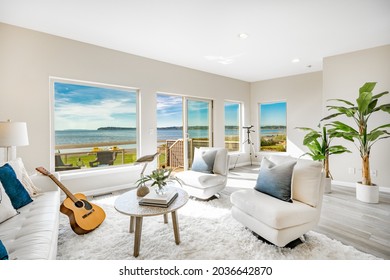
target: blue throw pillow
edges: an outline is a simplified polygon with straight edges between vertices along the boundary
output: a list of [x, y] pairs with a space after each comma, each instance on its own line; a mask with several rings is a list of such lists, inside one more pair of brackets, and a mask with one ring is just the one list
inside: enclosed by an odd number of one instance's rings
[[16, 210], [32, 202], [32, 200], [30, 196], [24, 187], [21, 183], [17, 178], [16, 174], [12, 167], [7, 163], [0, 168], [0, 180], [5, 190], [11, 201], [12, 205]]
[[260, 169], [256, 184], [255, 189], [263, 193], [267, 194], [284, 201], [288, 202], [292, 202], [291, 195], [291, 183], [292, 175], [296, 161], [290, 161], [282, 163], [277, 165], [268, 159], [264, 157], [261, 163]]
[[0, 241], [0, 260], [7, 260], [9, 259], [7, 250], [6, 249], [1, 240]]
[[202, 150], [198, 148], [195, 148], [195, 152], [191, 170], [199, 172], [208, 173], [213, 173], [213, 169], [214, 165], [215, 157], [217, 153], [217, 150]]

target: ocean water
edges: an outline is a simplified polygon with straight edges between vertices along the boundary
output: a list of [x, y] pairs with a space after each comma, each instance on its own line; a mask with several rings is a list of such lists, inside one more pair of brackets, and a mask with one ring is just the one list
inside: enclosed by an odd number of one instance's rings
[[[55, 141], [56, 145], [77, 144], [99, 143], [122, 142], [132, 141], [136, 141], [136, 130], [61, 130], [55, 132]], [[183, 138], [183, 133], [181, 129], [157, 129], [157, 140], [160, 142], [167, 140], [179, 139]], [[189, 129], [189, 138], [208, 138], [208, 129]], [[239, 130], [235, 129], [226, 129], [225, 132], [226, 135], [237, 135]]]
[[282, 129], [261, 129], [260, 131], [260, 135], [263, 136], [269, 136], [281, 134], [286, 134], [286, 129], [284, 128]]

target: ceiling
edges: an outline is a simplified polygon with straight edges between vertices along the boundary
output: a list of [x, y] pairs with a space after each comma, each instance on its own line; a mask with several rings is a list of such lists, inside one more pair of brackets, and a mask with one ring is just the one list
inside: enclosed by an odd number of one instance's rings
[[[383, 45], [390, 44], [390, 0], [196, 0], [9, 0], [0, 0], [0, 22], [11, 24], [153, 59], [241, 80], [250, 82], [322, 70], [322, 59], [325, 57]], [[242, 33], [249, 35], [245, 40], [238, 36]], [[299, 58], [299, 62], [291, 61]]]

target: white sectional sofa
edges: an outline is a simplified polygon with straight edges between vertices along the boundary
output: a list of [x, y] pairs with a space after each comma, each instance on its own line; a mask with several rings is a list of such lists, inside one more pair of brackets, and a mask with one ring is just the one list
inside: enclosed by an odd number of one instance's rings
[[35, 174], [30, 177], [35, 186], [41, 190], [37, 195], [32, 197], [32, 202], [18, 209], [18, 214], [0, 224], [0, 238], [6, 249], [10, 260], [37, 260], [56, 259], [58, 234], [59, 224], [60, 190], [54, 182], [50, 178], [43, 175]]

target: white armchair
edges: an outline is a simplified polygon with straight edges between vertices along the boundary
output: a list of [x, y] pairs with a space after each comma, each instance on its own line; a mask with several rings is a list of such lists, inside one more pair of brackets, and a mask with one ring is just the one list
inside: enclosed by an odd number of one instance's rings
[[[310, 230], [318, 223], [320, 216], [324, 187], [324, 176], [321, 163], [303, 159], [294, 159], [297, 162], [293, 168], [291, 183], [291, 193], [292, 203], [281, 200], [270, 195], [259, 191], [255, 189], [247, 189], [237, 191], [231, 194], [232, 210], [232, 216], [238, 221], [246, 227], [268, 241], [280, 247], [284, 247], [289, 243], [297, 239]], [[290, 157], [280, 157], [271, 156], [270, 161], [277, 164], [283, 162], [283, 158], [287, 160], [293, 159]]]
[[219, 192], [226, 187], [227, 182], [229, 157], [227, 149], [223, 148], [210, 148], [202, 147], [200, 148], [195, 148], [194, 158], [191, 170], [179, 172], [175, 175], [189, 195], [203, 200], [207, 200], [214, 196]]

